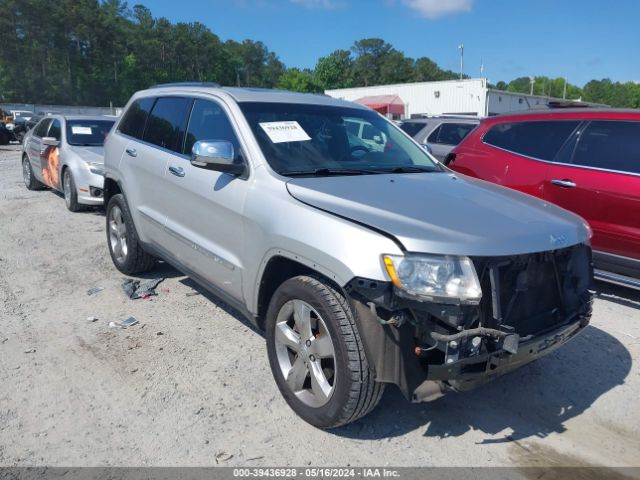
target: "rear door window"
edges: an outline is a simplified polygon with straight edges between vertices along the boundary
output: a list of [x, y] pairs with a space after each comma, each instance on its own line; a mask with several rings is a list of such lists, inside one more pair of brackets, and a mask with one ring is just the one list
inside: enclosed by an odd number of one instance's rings
[[410, 136], [414, 137], [422, 130], [427, 126], [427, 123], [411, 122], [405, 122], [400, 125], [400, 128]]
[[454, 146], [457, 145], [475, 128], [475, 124], [459, 123], [443, 123], [428, 137], [428, 143], [448, 145]]
[[154, 97], [147, 97], [134, 101], [124, 115], [118, 127], [119, 132], [126, 135], [142, 140], [142, 136], [147, 118], [155, 99]]
[[640, 122], [626, 121], [591, 121], [581, 135], [573, 157], [573, 163], [577, 165], [640, 174]]
[[495, 125], [483, 136], [484, 143], [521, 155], [547, 161], [552, 161], [562, 146], [579, 125], [580, 121], [538, 121], [503, 123]]
[[184, 97], [159, 97], [155, 103], [147, 121], [147, 125], [143, 136], [143, 140], [150, 143], [176, 152], [181, 154], [184, 139], [187, 120], [188, 110], [191, 105], [191, 99]]

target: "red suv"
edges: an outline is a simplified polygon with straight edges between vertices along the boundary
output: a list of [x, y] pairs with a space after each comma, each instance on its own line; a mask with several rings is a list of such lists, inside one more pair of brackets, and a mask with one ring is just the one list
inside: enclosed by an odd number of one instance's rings
[[596, 278], [640, 289], [640, 110], [592, 109], [575, 109], [571, 110], [548, 110], [487, 118], [445, 159], [445, 163], [455, 171], [515, 189], [554, 203], [580, 215], [588, 221], [594, 231], [593, 246]]

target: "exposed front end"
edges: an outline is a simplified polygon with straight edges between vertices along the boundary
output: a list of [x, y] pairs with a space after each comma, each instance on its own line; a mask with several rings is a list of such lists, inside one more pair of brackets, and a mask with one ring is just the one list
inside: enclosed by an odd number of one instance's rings
[[[572, 338], [588, 325], [591, 314], [592, 296], [589, 291], [593, 274], [590, 246], [581, 244], [566, 248], [530, 254], [494, 257], [473, 257], [468, 260], [472, 263], [474, 278], [466, 283], [465, 277], [455, 278], [448, 283], [441, 296], [410, 289], [411, 281], [394, 279], [389, 283], [356, 278], [347, 287], [357, 313], [357, 318], [368, 356], [375, 369], [377, 381], [397, 384], [406, 396], [414, 401], [428, 400], [448, 389], [468, 390], [552, 352]], [[454, 291], [459, 298], [447, 298], [446, 291]], [[419, 275], [424, 276], [433, 272], [422, 270]], [[457, 267], [461, 273], [467, 267]]]

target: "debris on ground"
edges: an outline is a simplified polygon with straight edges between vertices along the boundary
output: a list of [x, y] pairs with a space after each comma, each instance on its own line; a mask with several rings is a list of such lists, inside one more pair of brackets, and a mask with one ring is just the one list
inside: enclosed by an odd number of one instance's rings
[[0, 344], [3, 344], [8, 341], [8, 338], [6, 337], [0, 337]]
[[87, 295], [90, 296], [91, 296], [98, 293], [103, 290], [104, 290], [104, 287], [92, 287], [87, 290]]
[[98, 318], [94, 316], [88, 316], [87, 318], [87, 322], [91, 322], [90, 323], [98, 321]]
[[120, 322], [109, 322], [108, 326], [111, 328], [126, 328], [131, 327], [139, 323], [139, 321], [134, 317], [130, 317]]
[[150, 298], [148, 297], [157, 295], [155, 289], [165, 278], [156, 278], [154, 279], [143, 280], [127, 279], [122, 283], [122, 288], [126, 295], [131, 299]]
[[186, 296], [190, 297], [191, 296], [195, 296], [200, 295], [200, 293], [196, 291], [191, 291], [186, 293]]
[[223, 451], [218, 453], [215, 456], [216, 463], [225, 462], [233, 458], [233, 455]]
[[36, 351], [36, 349], [34, 348], [31, 348], [24, 350], [24, 353], [28, 354], [35, 353]]
[[118, 324], [124, 328], [131, 327], [139, 323], [139, 322], [136, 318], [132, 317], [130, 317], [125, 320], [122, 321]]

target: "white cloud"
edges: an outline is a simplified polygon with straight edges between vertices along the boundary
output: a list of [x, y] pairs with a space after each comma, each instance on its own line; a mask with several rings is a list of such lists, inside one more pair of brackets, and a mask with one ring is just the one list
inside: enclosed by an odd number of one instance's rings
[[456, 13], [461, 12], [469, 12], [471, 11], [474, 0], [402, 0], [403, 4], [416, 11], [422, 16], [430, 19], [434, 19]]
[[303, 6], [307, 8], [335, 9], [342, 6], [341, 2], [333, 0], [289, 0], [291, 3]]

